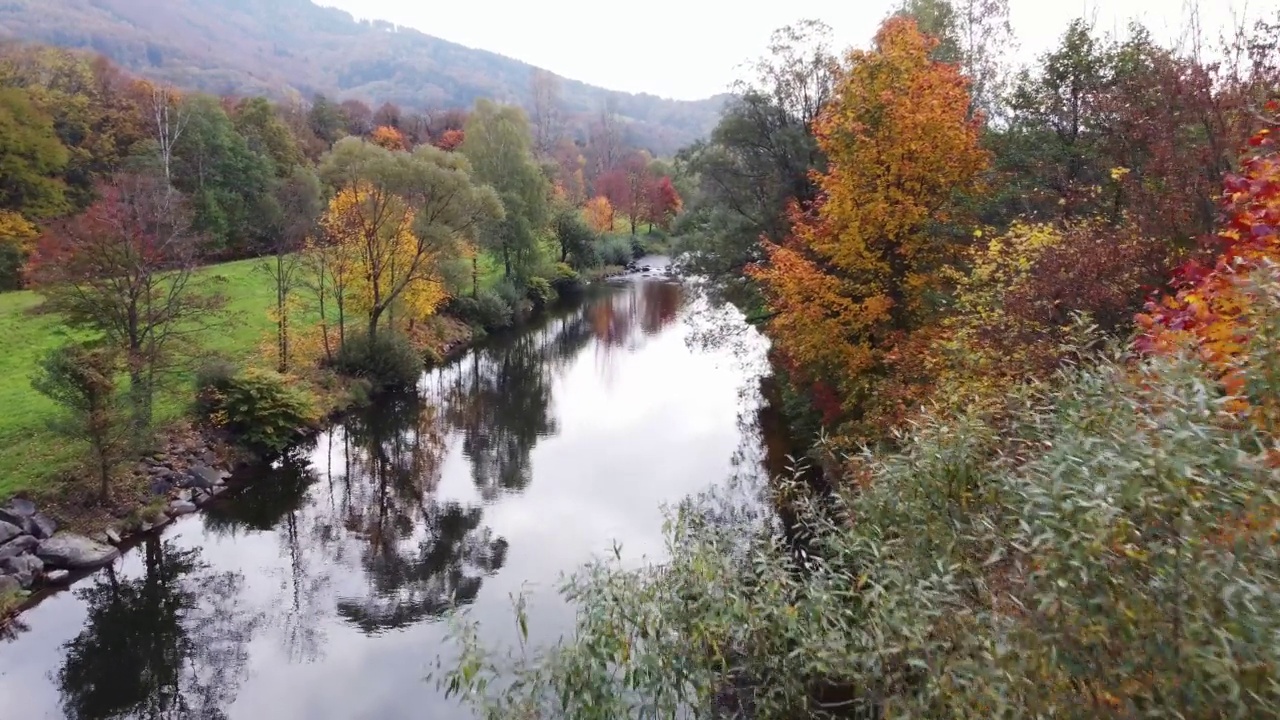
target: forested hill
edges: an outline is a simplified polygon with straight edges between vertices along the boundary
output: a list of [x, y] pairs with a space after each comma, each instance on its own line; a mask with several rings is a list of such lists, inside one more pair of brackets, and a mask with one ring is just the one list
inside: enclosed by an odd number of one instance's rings
[[[481, 97], [527, 105], [534, 66], [508, 57], [459, 45], [390, 23], [357, 21], [346, 12], [318, 6], [309, 0], [8, 0], [0, 3], [0, 36], [96, 50], [137, 72], [181, 86], [223, 95], [265, 94], [278, 97], [293, 90], [306, 98], [317, 92], [418, 109], [466, 107]], [[708, 132], [716, 121], [724, 96], [689, 102], [613, 91], [563, 79], [561, 90], [572, 128], [582, 129], [608, 102], [625, 122], [628, 143], [664, 156]]]

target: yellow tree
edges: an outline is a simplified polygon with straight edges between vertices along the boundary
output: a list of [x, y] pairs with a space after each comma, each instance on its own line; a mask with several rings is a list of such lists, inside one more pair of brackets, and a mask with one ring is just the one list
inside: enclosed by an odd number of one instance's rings
[[398, 303], [417, 316], [428, 314], [446, 297], [438, 273], [438, 262], [445, 253], [456, 253], [481, 222], [502, 216], [501, 206], [493, 189], [473, 183], [466, 157], [423, 145], [411, 153], [391, 151], [354, 137], [339, 141], [321, 167], [323, 176], [338, 189], [320, 223], [330, 245], [346, 249], [358, 267], [352, 287], [353, 307], [367, 316], [369, 337], [375, 336], [381, 321]]
[[962, 220], [958, 199], [976, 190], [976, 178], [988, 160], [979, 143], [980, 118], [969, 118], [968, 82], [954, 65], [932, 61], [930, 54], [936, 42], [921, 33], [913, 20], [895, 16], [880, 28], [871, 51], [851, 51], [833, 99], [814, 123], [815, 138], [828, 159], [828, 171], [817, 177], [820, 198], [809, 208], [791, 208], [792, 234], [781, 243], [765, 242], [768, 261], [749, 270], [761, 286], [771, 312], [771, 331], [786, 362], [805, 380], [840, 387], [844, 409], [858, 408], [871, 394], [872, 377], [888, 355], [932, 315], [934, 302], [946, 289], [944, 270], [964, 248], [953, 228]]
[[598, 233], [612, 231], [613, 227], [614, 210], [608, 199], [602, 196], [597, 196], [587, 202], [584, 209], [588, 224]]

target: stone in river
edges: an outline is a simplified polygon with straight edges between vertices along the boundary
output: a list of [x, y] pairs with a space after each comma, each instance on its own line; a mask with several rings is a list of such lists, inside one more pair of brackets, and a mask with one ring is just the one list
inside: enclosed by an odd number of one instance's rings
[[40, 539], [45, 539], [50, 537], [57, 531], [57, 524], [51, 519], [41, 513], [37, 513], [28, 518], [25, 528], [28, 533]]
[[218, 483], [222, 478], [220, 473], [205, 465], [197, 465], [188, 471], [188, 484], [190, 487], [203, 488], [207, 489]]
[[122, 541], [122, 539], [118, 532], [113, 528], [108, 528], [104, 531], [104, 535], [108, 543], [115, 545], [119, 545]]
[[53, 570], [46, 573], [44, 577], [46, 583], [50, 585], [64, 585], [70, 580], [70, 572], [66, 570]]
[[5, 543], [23, 534], [22, 527], [6, 521], [0, 520], [0, 543]]
[[116, 548], [96, 542], [86, 537], [69, 533], [61, 533], [39, 543], [36, 549], [36, 555], [47, 564], [55, 568], [70, 569], [84, 569], [100, 567], [114, 561], [120, 554]]
[[34, 585], [35, 581], [42, 573], [44, 566], [43, 562], [35, 556], [30, 554], [24, 554], [0, 560], [0, 571], [17, 579], [22, 588], [28, 589]]
[[170, 503], [168, 510], [168, 514], [173, 517], [180, 516], [196, 512], [197, 507], [193, 502], [182, 500], [176, 500]]
[[38, 546], [39, 540], [33, 536], [27, 535], [22, 535], [0, 546], [0, 559], [11, 557], [31, 552]]
[[6, 507], [0, 507], [0, 520], [12, 523], [21, 527], [26, 519], [34, 515], [37, 511], [35, 504], [29, 500], [21, 498], [12, 498]]
[[21, 591], [22, 587], [18, 579], [9, 575], [0, 575], [0, 597], [4, 597]]

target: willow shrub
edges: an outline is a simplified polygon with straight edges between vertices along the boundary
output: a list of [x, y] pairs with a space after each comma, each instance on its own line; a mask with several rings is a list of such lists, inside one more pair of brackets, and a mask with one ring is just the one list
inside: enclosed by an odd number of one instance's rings
[[[614, 560], [598, 562], [567, 581], [563, 591], [578, 607], [576, 632], [558, 645], [496, 654], [482, 647], [464, 615], [457, 628], [465, 652], [439, 680], [494, 718], [741, 717], [1089, 718], [1102, 717], [1264, 718], [1280, 716], [1280, 561], [1276, 551], [1278, 470], [1266, 461], [1274, 442], [1235, 410], [1240, 399], [1226, 397], [1195, 356], [1137, 358], [1113, 349], [1063, 370], [1052, 383], [1013, 390], [994, 423], [981, 414], [926, 418], [911, 429], [899, 452], [855, 457], [853, 477], [833, 503], [808, 502], [795, 485], [778, 490], [800, 500], [809, 556], [802, 568], [787, 544], [753, 524], [711, 519], [702, 501], [689, 501], [672, 514], [667, 529], [669, 561], [635, 571]], [[1275, 396], [1278, 343], [1255, 341], [1244, 365], [1251, 394]], [[1276, 325], [1280, 304], [1254, 316]], [[1255, 338], [1277, 337], [1274, 327], [1258, 328]]]

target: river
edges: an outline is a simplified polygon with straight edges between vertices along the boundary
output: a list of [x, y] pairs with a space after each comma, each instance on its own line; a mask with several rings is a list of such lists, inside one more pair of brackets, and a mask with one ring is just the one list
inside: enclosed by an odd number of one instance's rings
[[572, 611], [555, 592], [560, 577], [618, 545], [628, 564], [661, 560], [663, 507], [716, 484], [750, 489], [766, 474], [758, 420], [765, 341], [742, 325], [734, 342], [709, 348], [696, 341], [700, 302], [675, 282], [637, 277], [594, 291], [583, 301], [509, 337], [494, 339], [441, 368], [424, 373], [418, 398], [389, 398], [344, 420], [300, 454], [200, 515], [183, 518], [106, 569], [28, 610], [0, 647], [0, 718], [218, 718], [287, 720], [468, 717], [427, 679], [438, 657], [451, 658], [448, 613], [458, 606], [479, 622], [483, 641], [503, 646], [516, 638], [510, 598], [524, 591], [530, 600], [530, 640], [549, 643], [572, 628]]

